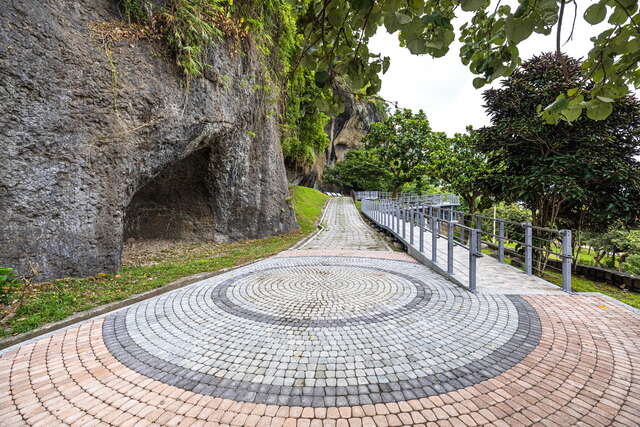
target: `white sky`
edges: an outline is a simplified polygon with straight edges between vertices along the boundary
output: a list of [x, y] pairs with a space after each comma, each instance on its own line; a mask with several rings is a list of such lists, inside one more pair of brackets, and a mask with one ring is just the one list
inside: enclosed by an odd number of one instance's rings
[[[387, 73], [382, 76], [382, 85], [380, 96], [390, 101], [397, 101], [400, 108], [423, 109], [426, 113], [434, 130], [443, 131], [450, 135], [456, 132], [464, 132], [467, 125], [471, 125], [476, 128], [490, 123], [482, 106], [482, 91], [488, 89], [488, 85], [480, 89], [474, 89], [472, 83], [475, 76], [461, 62], [459, 56], [460, 43], [455, 40], [446, 56], [439, 58], [432, 58], [426, 55], [413, 55], [405, 48], [400, 48], [396, 35], [389, 35], [382, 26], [376, 35], [370, 40], [369, 47], [371, 52], [379, 53], [391, 57], [391, 63]], [[592, 45], [590, 38], [602, 31], [601, 25], [594, 27], [585, 22], [582, 16], [584, 12], [584, 2], [579, 2], [578, 13], [573, 39], [563, 46], [563, 51], [571, 56], [578, 58], [586, 56]], [[531, 37], [519, 45], [521, 58], [527, 59], [533, 55], [547, 51], [555, 51], [555, 28], [553, 33], [547, 36], [534, 33]], [[569, 35], [573, 13], [573, 6], [566, 8], [563, 26], [563, 43]], [[461, 16], [454, 23], [455, 28], [465, 17]], [[498, 80], [492, 85], [497, 86]]]

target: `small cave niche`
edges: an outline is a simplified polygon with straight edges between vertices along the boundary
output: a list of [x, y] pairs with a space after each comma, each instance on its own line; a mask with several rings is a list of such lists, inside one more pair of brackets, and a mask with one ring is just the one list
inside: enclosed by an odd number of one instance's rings
[[155, 240], [167, 240], [206, 241], [214, 239], [214, 223], [210, 202], [212, 197], [207, 187], [206, 182], [210, 150], [207, 148], [199, 150], [168, 166], [159, 174], [135, 193], [125, 212], [124, 233], [124, 241]]

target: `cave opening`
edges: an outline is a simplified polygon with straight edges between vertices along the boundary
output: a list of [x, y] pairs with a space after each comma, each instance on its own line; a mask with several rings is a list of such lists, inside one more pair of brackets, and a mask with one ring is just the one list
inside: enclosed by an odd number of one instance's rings
[[214, 223], [211, 205], [212, 196], [207, 185], [210, 148], [201, 149], [170, 165], [135, 193], [125, 212], [124, 231], [123, 237], [125, 244], [138, 241], [162, 240], [169, 241], [214, 241]]

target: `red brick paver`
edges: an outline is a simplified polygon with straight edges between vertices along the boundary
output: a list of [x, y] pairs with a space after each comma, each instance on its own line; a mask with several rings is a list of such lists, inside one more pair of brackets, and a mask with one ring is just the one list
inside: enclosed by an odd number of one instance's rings
[[231, 401], [186, 391], [140, 375], [118, 362], [108, 351], [102, 339], [102, 320], [95, 320], [42, 339], [5, 354], [0, 359], [0, 424], [8, 426], [27, 425], [192, 425], [196, 424], [229, 425], [309, 426], [314, 425], [356, 426], [377, 425], [485, 425], [532, 425], [540, 423], [548, 425], [638, 425], [640, 409], [640, 318], [625, 309], [611, 305], [603, 298], [591, 296], [529, 296], [525, 297], [539, 314], [542, 328], [540, 344], [517, 365], [496, 377], [457, 391], [412, 401], [350, 407], [328, 408], [288, 407]]

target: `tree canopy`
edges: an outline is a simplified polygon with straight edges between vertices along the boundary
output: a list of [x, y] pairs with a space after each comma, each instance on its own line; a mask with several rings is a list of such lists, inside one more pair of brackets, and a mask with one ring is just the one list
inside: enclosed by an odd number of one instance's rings
[[[477, 76], [473, 85], [478, 88], [496, 79], [510, 75], [521, 63], [518, 45], [534, 33], [550, 35], [555, 25], [558, 56], [564, 36], [573, 36], [573, 26], [564, 21], [578, 19], [578, 0], [517, 0], [517, 7], [488, 0], [263, 0], [169, 0], [163, 10], [150, 17], [148, 11], [158, 9], [155, 0], [119, 0], [128, 19], [148, 22], [167, 42], [181, 68], [189, 75], [201, 75], [204, 69], [205, 45], [220, 39], [223, 34], [239, 37], [253, 32], [262, 52], [275, 58], [271, 65], [286, 78], [293, 78], [301, 67], [312, 72], [317, 88], [330, 90], [342, 82], [359, 94], [375, 95], [381, 87], [380, 74], [386, 72], [390, 63], [389, 59], [369, 50], [368, 41], [382, 25], [391, 34], [397, 33], [400, 45], [417, 55], [444, 56], [459, 32], [461, 61]], [[591, 25], [604, 24], [601, 33], [592, 38], [593, 46], [579, 71], [582, 81], [591, 80], [591, 85], [578, 84], [554, 95], [554, 99], [537, 110], [549, 123], [575, 120], [585, 109], [591, 118], [599, 120], [609, 116], [614, 101], [627, 95], [629, 86], [640, 87], [640, 17], [637, 0], [593, 0], [581, 17]], [[318, 98], [319, 105], [328, 115], [340, 111], [341, 98], [334, 96], [330, 99]], [[454, 29], [455, 21], [463, 24]]]
[[470, 213], [475, 213], [478, 209], [482, 209], [492, 202], [487, 196], [482, 182], [502, 167], [500, 163], [494, 164], [490, 163], [487, 155], [477, 150], [477, 132], [469, 127], [466, 134], [458, 134], [432, 148], [433, 152], [429, 166], [430, 175], [443, 181], [449, 190], [459, 195], [465, 202]]
[[404, 184], [415, 182], [426, 174], [433, 148], [445, 143], [446, 135], [439, 132], [433, 132], [424, 112], [421, 110], [415, 113], [407, 109], [397, 110], [383, 122], [373, 123], [369, 132], [363, 139], [366, 148], [374, 151], [390, 176], [390, 189], [395, 194], [401, 189]]
[[573, 221], [581, 218], [593, 229], [606, 230], [607, 226], [619, 220], [631, 224], [640, 220], [638, 208], [640, 201], [640, 164], [635, 157], [640, 154], [640, 105], [635, 98], [628, 96], [618, 100], [619, 106], [605, 120], [596, 122], [583, 115], [571, 123], [565, 122], [549, 125], [539, 120], [532, 114], [539, 104], [551, 102], [557, 91], [579, 86], [590, 87], [593, 82], [582, 82], [580, 61], [550, 52], [533, 58], [502, 82], [501, 88], [486, 90], [483, 96], [493, 125], [479, 130], [478, 147], [495, 167], [502, 165], [487, 181], [490, 192], [501, 200], [522, 202], [533, 211], [534, 225], [545, 226], [555, 225], [559, 219]]
[[[367, 42], [376, 32], [378, 27], [383, 25], [389, 33], [398, 33], [399, 42], [414, 54], [424, 54], [440, 57], [446, 54], [455, 38], [454, 17], [464, 17], [459, 28], [460, 53], [461, 61], [477, 76], [473, 85], [478, 88], [496, 79], [510, 75], [521, 63], [518, 45], [534, 33], [550, 35], [555, 25], [558, 55], [564, 38], [573, 35], [573, 26], [565, 21], [578, 19], [578, 0], [518, 0], [517, 7], [488, 0], [297, 0], [295, 8], [300, 11], [298, 29], [303, 38], [300, 61], [316, 71], [316, 81], [321, 86], [329, 86], [337, 76], [345, 76], [354, 89], [365, 88], [368, 94], [375, 94], [380, 87], [379, 72], [385, 72], [389, 65], [389, 59], [368, 51]], [[555, 93], [551, 102], [541, 105], [540, 113], [550, 122], [575, 119], [586, 109], [591, 118], [599, 120], [610, 114], [612, 102], [628, 94], [628, 86], [640, 87], [640, 16], [637, 0], [593, 0], [581, 18], [591, 25], [604, 23], [604, 29], [592, 39], [593, 47], [579, 70], [581, 80], [589, 80], [593, 83], [588, 87], [578, 84], [562, 92]]]
[[324, 183], [342, 188], [357, 191], [372, 190], [388, 191], [391, 176], [375, 152], [371, 150], [354, 150], [347, 153], [344, 160], [338, 163], [332, 168], [327, 170], [324, 175]]

